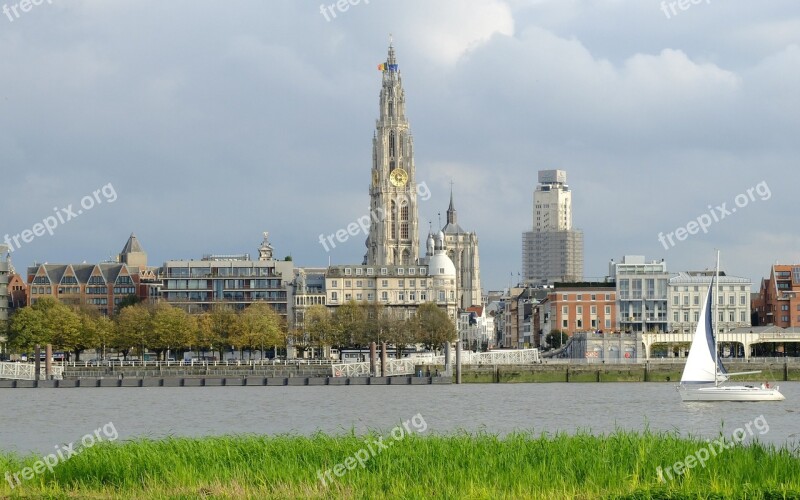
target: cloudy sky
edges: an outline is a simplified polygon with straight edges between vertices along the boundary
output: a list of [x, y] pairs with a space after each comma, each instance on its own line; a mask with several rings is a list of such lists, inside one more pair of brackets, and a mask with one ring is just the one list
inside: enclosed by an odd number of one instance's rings
[[[532, 226], [532, 197], [538, 169], [565, 169], [573, 192], [575, 225], [585, 232], [585, 276], [605, 276], [609, 259], [633, 254], [666, 260], [671, 271], [712, 267], [715, 249], [720, 249], [727, 272], [758, 280], [774, 262], [800, 263], [800, 239], [797, 211], [800, 147], [800, 6], [796, 0], [704, 0], [682, 11], [677, 1], [633, 0], [365, 0], [342, 11], [334, 7], [322, 14], [319, 2], [292, 0], [171, 0], [49, 0], [24, 12], [15, 0], [2, 0], [8, 8], [0, 18], [0, 149], [2, 156], [0, 236], [19, 234], [50, 217], [61, 216], [53, 235], [31, 236], [11, 255], [18, 270], [35, 262], [97, 262], [119, 252], [131, 231], [137, 234], [155, 266], [168, 259], [198, 258], [205, 253], [255, 253], [263, 231], [269, 231], [278, 256], [292, 255], [297, 266], [361, 262], [365, 236], [360, 234], [327, 253], [318, 241], [367, 213], [371, 150], [381, 76], [375, 65], [385, 60], [389, 33], [393, 33], [415, 142], [417, 181], [426, 183], [433, 196], [419, 205], [422, 232], [447, 209], [449, 181], [453, 180], [460, 225], [479, 234], [483, 288], [500, 289], [521, 269], [521, 233]], [[658, 238], [699, 219], [711, 221], [706, 231], [661, 243]]]

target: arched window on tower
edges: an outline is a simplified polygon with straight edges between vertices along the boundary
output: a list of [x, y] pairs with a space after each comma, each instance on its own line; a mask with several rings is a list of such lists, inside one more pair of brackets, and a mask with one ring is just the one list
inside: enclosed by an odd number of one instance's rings
[[389, 156], [393, 158], [397, 156], [396, 153], [396, 136], [394, 131], [390, 131], [389, 136]]
[[399, 156], [403, 157], [404, 155], [405, 157], [405, 150], [404, 146], [405, 142], [405, 134], [401, 132], [399, 135], [399, 146], [398, 148], [399, 152]]
[[401, 239], [409, 239], [409, 207], [407, 202], [403, 202], [403, 204], [401, 207], [400, 221], [401, 225]]
[[410, 259], [410, 253], [407, 249], [403, 251], [402, 256], [402, 260], [401, 265], [406, 266], [411, 264]]
[[394, 117], [394, 103], [391, 99], [388, 104], [388, 115], [391, 119], [392, 118]]
[[391, 203], [389, 218], [390, 216], [390, 239], [397, 239], [397, 208], [396, 204], [393, 200]]

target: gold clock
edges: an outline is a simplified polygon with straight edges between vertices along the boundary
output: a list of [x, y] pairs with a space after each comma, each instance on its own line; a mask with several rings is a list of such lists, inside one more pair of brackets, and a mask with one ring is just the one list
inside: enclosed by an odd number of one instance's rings
[[402, 168], [397, 168], [393, 170], [390, 176], [390, 182], [395, 186], [400, 187], [405, 185], [408, 181], [408, 173]]

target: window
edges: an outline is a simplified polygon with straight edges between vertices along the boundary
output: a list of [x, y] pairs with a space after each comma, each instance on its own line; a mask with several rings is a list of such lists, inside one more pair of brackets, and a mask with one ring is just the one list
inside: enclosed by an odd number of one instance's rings
[[384, 288], [388, 288], [388, 280], [382, 280], [382, 287]]
[[781, 311], [788, 311], [789, 309], [789, 305], [783, 304], [785, 305], [781, 305]]
[[789, 320], [789, 316], [782, 316], [781, 319], [781, 321], [786, 322], [790, 321]]
[[331, 300], [334, 301], [338, 301], [338, 292], [335, 292], [335, 291], [331, 293]]
[[399, 292], [398, 295], [398, 301], [405, 301], [405, 292]]
[[577, 306], [576, 310], [576, 314], [579, 316], [583, 314], [583, 307], [581, 306]]
[[371, 302], [372, 301], [374, 300], [374, 296], [373, 293], [368, 293], [367, 296], [367, 300]]
[[680, 299], [679, 295], [675, 295], [674, 297], [673, 295], [673, 305], [675, 306], [679, 306], [680, 300]]
[[398, 287], [400, 288], [404, 288], [405, 286], [405, 281], [403, 279], [399, 279], [398, 282]]
[[367, 268], [366, 273], [367, 276], [372, 276], [376, 273], [374, 273], [374, 268]]
[[577, 302], [578, 301], [582, 301], [583, 300], [582, 296], [583, 298], [582, 294], [578, 294], [576, 297]]
[[403, 276], [405, 271], [404, 268], [399, 268], [397, 269], [397, 273], [399, 276]]
[[[746, 304], [746, 297], [745, 295], [741, 295], [740, 298], [740, 304], [741, 306], [745, 306]], [[799, 311], [800, 310], [800, 306], [798, 306]]]
[[683, 314], [683, 321], [685, 322], [689, 322], [689, 312], [687, 311], [686, 310]]
[[694, 322], [700, 321], [699, 320], [699, 312], [695, 312], [694, 315]]
[[568, 327], [568, 319], [563, 319], [562, 323], [562, 327], [565, 329], [569, 328]]
[[605, 306], [605, 314], [606, 316], [610, 316], [611, 312], [611, 306]]
[[414, 288], [416, 285], [416, 280], [409, 280], [409, 288]]
[[388, 274], [388, 269], [386, 268], [381, 268], [380, 272], [382, 276], [384, 276]]
[[611, 296], [610, 294], [606, 294], [605, 297], [605, 301], [609, 301], [611, 300]]
[[564, 316], [568, 316], [569, 314], [569, 307], [567, 306], [562, 306], [562, 315]]
[[734, 295], [730, 295], [729, 298], [729, 305], [731, 306], [735, 306], [735, 297]]
[[568, 295], [566, 294], [562, 294], [562, 299], [563, 301], [567, 301], [568, 299]]
[[592, 315], [596, 315], [597, 313], [597, 307], [593, 305], [591, 307], [591, 313]]
[[746, 313], [743, 311], [741, 311], [740, 314], [740, 322], [745, 323], [746, 321]]
[[416, 301], [416, 292], [411, 291], [410, 293], [409, 291], [409, 300], [412, 301]]
[[606, 319], [605, 322], [605, 328], [607, 329], [611, 328], [611, 321], [610, 319]]
[[731, 311], [729, 313], [729, 322], [734, 322], [735, 320], [735, 312]]
[[346, 276], [350, 276], [352, 273], [352, 269], [350, 268], [345, 268], [344, 273]]
[[683, 298], [683, 305], [685, 306], [689, 306], [689, 297], [688, 295], [684, 295]]
[[679, 314], [678, 312], [674, 312], [673, 315], [673, 321], [677, 323], [679, 320]]
[[363, 275], [363, 268], [356, 268], [356, 276], [359, 276]]
[[428, 299], [427, 298], [426, 292], [420, 292], [420, 301], [424, 302]]
[[438, 301], [441, 302], [445, 302], [446, 298], [445, 295], [445, 291], [441, 290], [439, 290], [438, 293]]
[[591, 301], [596, 301], [596, 296], [597, 295], [593, 294], [591, 296]]
[[387, 291], [383, 291], [381, 294], [381, 300], [384, 301], [388, 301], [388, 293]]
[[363, 280], [357, 280], [356, 283], [356, 287], [359, 288], [363, 288]]
[[352, 286], [352, 281], [350, 280], [345, 280], [344, 285], [345, 288], [351, 288]]
[[357, 293], [356, 296], [357, 301], [362, 301], [363, 299], [363, 294], [361, 293]]
[[416, 268], [409, 268], [408, 270], [408, 274], [412, 276], [416, 274]]
[[[338, 288], [338, 280], [332, 280], [331, 283], [331, 288]], [[226, 280], [226, 289], [227, 287], [227, 282], [232, 280]]]
[[699, 295], [694, 295], [693, 298], [693, 305], [698, 306], [699, 306]]
[[352, 294], [347, 293], [346, 295], [345, 293], [345, 300], [349, 302], [351, 299], [352, 301]]

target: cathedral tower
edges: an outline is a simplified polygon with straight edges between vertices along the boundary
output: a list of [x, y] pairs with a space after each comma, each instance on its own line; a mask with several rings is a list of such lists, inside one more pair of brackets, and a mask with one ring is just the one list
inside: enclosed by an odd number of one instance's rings
[[371, 227], [366, 243], [367, 249], [365, 263], [369, 265], [405, 265], [417, 263], [419, 254], [418, 211], [412, 138], [405, 112], [405, 96], [393, 46], [390, 42], [386, 63], [377, 66], [382, 72], [382, 86], [380, 94], [380, 110], [373, 139], [372, 178], [370, 193]]

